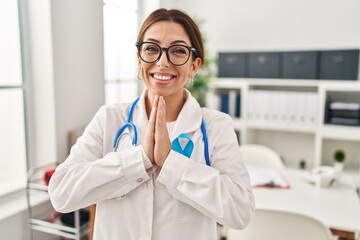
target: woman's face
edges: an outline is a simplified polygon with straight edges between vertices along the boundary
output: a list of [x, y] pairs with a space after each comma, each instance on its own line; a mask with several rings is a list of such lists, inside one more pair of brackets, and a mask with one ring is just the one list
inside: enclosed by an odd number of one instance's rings
[[[138, 52], [138, 66], [142, 77], [147, 87], [149, 94], [162, 96], [168, 99], [171, 98], [175, 100], [177, 97], [182, 98], [183, 96], [183, 89], [188, 79], [194, 77], [201, 63], [201, 59], [197, 57], [194, 62], [191, 55], [189, 59], [183, 66], [176, 66], [169, 62], [165, 52], [163, 52], [159, 60], [153, 63], [147, 63], [142, 61]], [[191, 42], [188, 35], [182, 26], [178, 23], [163, 21], [154, 23], [145, 33], [143, 41], [157, 43], [159, 46], [167, 48], [175, 44], [191, 46]]]

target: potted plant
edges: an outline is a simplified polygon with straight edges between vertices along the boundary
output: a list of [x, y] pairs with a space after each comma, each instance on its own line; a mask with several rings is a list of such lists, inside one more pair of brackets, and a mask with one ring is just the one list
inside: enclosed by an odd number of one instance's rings
[[334, 167], [340, 170], [342, 170], [343, 169], [346, 156], [345, 152], [343, 150], [339, 149], [334, 152]]
[[[202, 108], [206, 106], [206, 99], [207, 93], [209, 89], [209, 86], [214, 76], [214, 72], [213, 69], [214, 65], [216, 62], [215, 58], [210, 57], [209, 54], [210, 55], [207, 49], [207, 44], [206, 46], [207, 41], [205, 36], [206, 35], [202, 34], [205, 51], [205, 57], [203, 65], [199, 70], [197, 74], [194, 78], [193, 84], [187, 84], [186, 87], [197, 100]], [[194, 17], [194, 21], [195, 21], [199, 28], [201, 28], [204, 21], [196, 17]]]
[[299, 165], [300, 169], [304, 170], [305, 168], [306, 170], [306, 160], [304, 159], [300, 159]]

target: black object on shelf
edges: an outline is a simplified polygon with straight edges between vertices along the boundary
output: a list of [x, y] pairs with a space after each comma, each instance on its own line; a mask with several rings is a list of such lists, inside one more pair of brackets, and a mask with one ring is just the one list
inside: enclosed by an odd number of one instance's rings
[[344, 125], [359, 126], [360, 124], [360, 119], [356, 118], [342, 118], [332, 117], [331, 119], [330, 117], [330, 121], [329, 123], [331, 124]]
[[348, 50], [312, 51], [266, 52], [219, 52], [218, 57], [218, 77], [223, 78], [272, 78], [295, 79], [309, 79], [332, 80], [359, 80], [359, 59], [360, 49], [350, 49]]
[[318, 51], [303, 51], [301, 52], [286, 52], [282, 53], [282, 63], [283, 61], [282, 70], [282, 78], [297, 79], [318, 79]]
[[242, 78], [247, 77], [246, 64], [246, 53], [230, 52], [220, 52], [218, 58], [219, 56], [218, 65], [218, 77], [229, 78]]
[[325, 114], [325, 123], [340, 125], [360, 126], [360, 103], [350, 102], [340, 102], [332, 101], [334, 102], [329, 101], [326, 105]]
[[320, 64], [319, 75], [320, 79], [331, 80], [331, 79], [338, 80], [358, 80], [359, 56], [359, 49], [354, 50], [345, 50], [325, 51], [321, 51], [320, 56]]
[[261, 53], [249, 53], [249, 77], [254, 78], [280, 78], [280, 53], [276, 52], [263, 52]]
[[[67, 226], [74, 227], [75, 225], [75, 216], [74, 212], [69, 212], [71, 213], [65, 213], [61, 214], [60, 219], [63, 224]], [[84, 210], [80, 210], [80, 226], [89, 221], [89, 212]]]
[[241, 116], [241, 95], [239, 94], [237, 94], [235, 100], [235, 117], [240, 118]]

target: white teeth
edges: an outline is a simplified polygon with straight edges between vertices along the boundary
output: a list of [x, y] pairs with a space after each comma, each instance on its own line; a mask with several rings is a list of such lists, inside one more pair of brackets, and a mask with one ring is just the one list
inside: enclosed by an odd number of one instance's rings
[[157, 74], [154, 74], [154, 78], [159, 79], [157, 80], [167, 81], [165, 80], [169, 80], [173, 77], [171, 75], [167, 75], [165, 76]]

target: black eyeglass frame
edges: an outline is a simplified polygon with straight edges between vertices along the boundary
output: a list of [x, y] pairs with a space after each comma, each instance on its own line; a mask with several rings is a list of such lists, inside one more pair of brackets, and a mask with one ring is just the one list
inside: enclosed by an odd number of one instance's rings
[[[195, 53], [191, 56], [193, 56], [193, 60], [195, 60], [197, 56], [197, 52], [195, 48], [194, 47], [186, 46], [188, 45], [176, 44], [172, 45], [166, 48], [162, 47], [158, 44], [154, 42], [146, 41], [144, 42], [136, 42], [135, 46], [137, 47], [141, 60], [147, 63], [153, 63], [157, 61], [161, 58], [163, 52], [165, 52], [168, 61], [175, 66], [181, 66], [187, 63], [190, 57], [191, 53]], [[175, 46], [179, 46], [184, 47], [188, 49], [190, 53], [186, 61], [182, 64], [174, 64], [170, 59], [168, 51], [169, 49], [170, 48]], [[160, 53], [158, 57], [153, 61], [147, 61], [142, 58], [141, 53], [141, 46], [145, 43], [153, 44], [159, 47], [160, 51]]]

